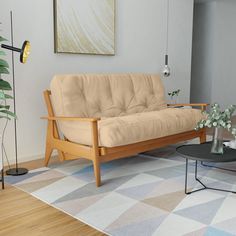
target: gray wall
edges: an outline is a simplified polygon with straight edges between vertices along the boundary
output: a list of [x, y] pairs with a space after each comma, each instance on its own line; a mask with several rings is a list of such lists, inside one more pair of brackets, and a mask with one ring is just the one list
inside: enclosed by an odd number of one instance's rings
[[214, 15], [215, 3], [195, 3], [194, 6], [193, 29], [193, 39], [192, 60], [191, 83], [191, 102], [204, 102], [211, 103], [212, 77], [213, 44], [212, 44], [214, 36]]
[[194, 26], [193, 43], [192, 64], [191, 87], [191, 102], [207, 102], [212, 103], [217, 102], [224, 108], [231, 104], [236, 104], [236, 96], [235, 94], [236, 82], [234, 74], [236, 66], [236, 28], [235, 24], [236, 20], [236, 0], [219, 0], [213, 2], [194, 4]]
[[[61, 54], [53, 54], [53, 5], [51, 0], [1, 0], [0, 12], [1, 32], [5, 37], [10, 38], [10, 30], [9, 10], [12, 9], [14, 14], [14, 23], [15, 45], [20, 45], [26, 39], [30, 40], [32, 45], [32, 51], [28, 63], [24, 65], [16, 62], [16, 72], [17, 104], [19, 148], [19, 152], [20, 160], [35, 156], [35, 158], [42, 155], [44, 151], [45, 135], [46, 126], [45, 121], [40, 121], [40, 116], [45, 115], [46, 111], [42, 95], [43, 90], [49, 87], [49, 84], [54, 74], [65, 73], [94, 72], [137, 72], [160, 73], [163, 67], [164, 61], [166, 34], [166, 0], [116, 0], [116, 56], [101, 56]], [[189, 102], [191, 63], [192, 35], [193, 0], [170, 0], [170, 29], [169, 62], [172, 69], [172, 77], [164, 80], [167, 92], [174, 89], [181, 88], [181, 93], [180, 100], [183, 102]], [[9, 156], [13, 158], [13, 128], [11, 122], [7, 131], [6, 147]], [[8, 58], [10, 63], [10, 53], [8, 53]]]
[[236, 63], [236, 0], [228, 0], [226, 1], [220, 1], [216, 3], [215, 21], [215, 25], [214, 50], [215, 52], [213, 69], [214, 71], [212, 83], [212, 102], [216, 102], [220, 103], [224, 107], [225, 107], [231, 104], [236, 104], [236, 77], [235, 73]]

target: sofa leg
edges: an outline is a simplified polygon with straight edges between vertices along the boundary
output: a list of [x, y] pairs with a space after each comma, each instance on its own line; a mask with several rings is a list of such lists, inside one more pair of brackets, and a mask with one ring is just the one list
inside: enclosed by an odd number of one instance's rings
[[96, 186], [99, 187], [101, 184], [100, 164], [100, 159], [99, 161], [100, 154], [99, 154], [98, 137], [98, 127], [97, 120], [91, 123], [91, 128], [92, 144], [92, 158], [94, 170], [94, 173], [96, 182]]
[[65, 159], [65, 155], [62, 151], [58, 150], [58, 156], [60, 161], [63, 162]]
[[52, 146], [47, 145], [46, 147], [45, 156], [45, 166], [49, 166], [48, 165], [53, 149], [50, 147]]
[[101, 184], [101, 180], [100, 169], [100, 164], [98, 160], [94, 160], [93, 162], [94, 172], [96, 183], [96, 185], [98, 188]]
[[201, 136], [199, 137], [200, 139], [200, 143], [205, 143], [206, 141], [206, 132], [202, 132]]

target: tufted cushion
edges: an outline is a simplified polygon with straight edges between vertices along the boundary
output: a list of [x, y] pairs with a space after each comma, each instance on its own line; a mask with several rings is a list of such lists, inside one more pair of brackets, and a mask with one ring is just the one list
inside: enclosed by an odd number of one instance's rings
[[[130, 115], [118, 117], [104, 118], [98, 123], [99, 129], [99, 146], [112, 147], [130, 144], [175, 134], [193, 130], [197, 123], [202, 117], [201, 110], [195, 109], [166, 108], [162, 110], [149, 112], [138, 113]], [[63, 122], [65, 123], [63, 127], [66, 137], [70, 140], [74, 142], [89, 145], [91, 145], [91, 128], [89, 124], [77, 122]]]
[[124, 115], [150, 111], [159, 110], [166, 108], [166, 103], [164, 97], [164, 88], [158, 75], [134, 74], [111, 74], [107, 75], [105, 74], [101, 75], [97, 74], [80, 74], [78, 75], [60, 75], [54, 77], [51, 83], [51, 89], [54, 108], [56, 115], [61, 116], [97, 117], [107, 117], [124, 116]]

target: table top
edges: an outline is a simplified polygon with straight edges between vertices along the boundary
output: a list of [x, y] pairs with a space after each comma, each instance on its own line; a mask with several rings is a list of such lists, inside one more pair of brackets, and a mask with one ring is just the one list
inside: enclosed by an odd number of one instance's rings
[[202, 161], [213, 162], [231, 162], [236, 161], [236, 150], [226, 147], [224, 147], [224, 153], [222, 154], [212, 154], [211, 151], [211, 147], [212, 143], [210, 142], [205, 142], [207, 143], [199, 144], [195, 144], [183, 145], [176, 148], [177, 153], [181, 154], [184, 157], [189, 159]]

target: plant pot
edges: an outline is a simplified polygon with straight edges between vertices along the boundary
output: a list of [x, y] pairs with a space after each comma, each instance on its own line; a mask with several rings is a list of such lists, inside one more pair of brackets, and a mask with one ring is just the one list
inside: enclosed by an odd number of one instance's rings
[[223, 134], [224, 128], [220, 127], [215, 127], [212, 141], [211, 153], [216, 154], [220, 154], [222, 155], [224, 151], [223, 146]]

